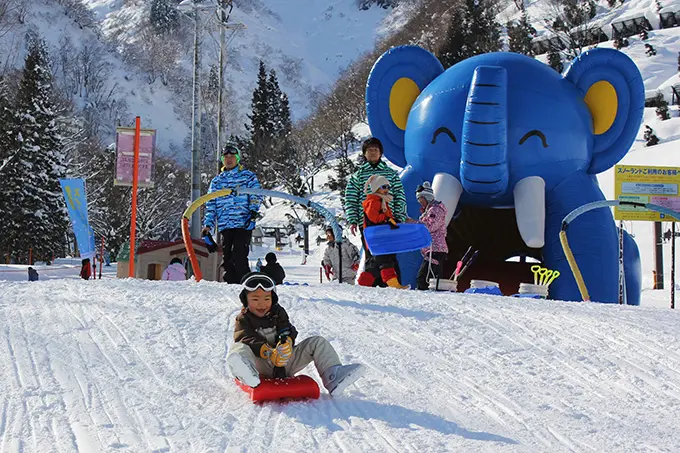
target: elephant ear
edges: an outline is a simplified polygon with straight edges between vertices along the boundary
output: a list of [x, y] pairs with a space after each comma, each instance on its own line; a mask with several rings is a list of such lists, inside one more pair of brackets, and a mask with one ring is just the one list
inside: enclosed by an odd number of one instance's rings
[[443, 66], [435, 56], [423, 48], [415, 46], [400, 46], [391, 49], [384, 53], [375, 63], [368, 77], [366, 88], [366, 109], [368, 122], [373, 136], [379, 138], [383, 144], [385, 157], [395, 164], [402, 167], [406, 165], [404, 154], [404, 137], [409, 111], [424, 88], [445, 70]]
[[622, 159], [629, 150], [639, 130], [644, 110], [644, 87], [641, 75], [635, 63], [623, 53], [612, 49], [593, 49], [582, 54], [574, 60], [563, 77], [574, 84], [580, 92], [591, 114], [594, 134], [593, 155], [588, 173], [596, 174], [610, 168]]

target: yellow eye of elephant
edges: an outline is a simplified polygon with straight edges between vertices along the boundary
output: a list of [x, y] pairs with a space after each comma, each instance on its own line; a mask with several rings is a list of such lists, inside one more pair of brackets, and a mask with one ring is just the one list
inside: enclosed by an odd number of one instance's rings
[[451, 131], [451, 130], [445, 127], [440, 127], [434, 132], [433, 137], [431, 143], [435, 145], [437, 137], [442, 133], [444, 133], [448, 135], [453, 142], [457, 142], [455, 136]]
[[521, 145], [527, 140], [533, 136], [536, 136], [540, 138], [542, 142], [543, 147], [546, 148], [548, 147], [547, 141], [545, 136], [541, 131], [537, 130], [532, 130], [528, 132], [520, 139], [519, 144]]

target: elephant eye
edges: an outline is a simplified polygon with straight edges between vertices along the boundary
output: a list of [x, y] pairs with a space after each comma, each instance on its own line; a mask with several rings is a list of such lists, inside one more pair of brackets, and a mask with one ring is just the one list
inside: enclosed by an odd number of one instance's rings
[[453, 142], [457, 142], [455, 136], [451, 131], [451, 130], [445, 127], [440, 127], [434, 132], [431, 144], [435, 144], [436, 142], [437, 137], [442, 133], [444, 133], [448, 135]]
[[528, 132], [520, 139], [519, 144], [521, 145], [527, 140], [533, 136], [536, 136], [540, 138], [542, 142], [543, 147], [546, 148], [548, 147], [547, 141], [545, 136], [541, 131], [537, 130], [532, 130]]

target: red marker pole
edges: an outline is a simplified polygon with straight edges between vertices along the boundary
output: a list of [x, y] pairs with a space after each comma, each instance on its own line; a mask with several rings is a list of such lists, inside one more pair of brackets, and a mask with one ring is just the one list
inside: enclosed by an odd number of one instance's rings
[[137, 201], [138, 179], [139, 155], [139, 151], [141, 128], [141, 121], [139, 116], [137, 115], [135, 125], [134, 152], [133, 179], [132, 194], [131, 224], [130, 229], [130, 243], [129, 266], [129, 277], [134, 278], [135, 272], [134, 257], [136, 233], [136, 221]]

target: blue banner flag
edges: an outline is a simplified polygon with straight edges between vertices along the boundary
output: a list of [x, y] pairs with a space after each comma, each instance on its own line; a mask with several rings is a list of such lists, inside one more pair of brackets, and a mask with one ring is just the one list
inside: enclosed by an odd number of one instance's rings
[[69, 215], [80, 252], [81, 258], [93, 258], [96, 254], [94, 232], [90, 227], [88, 220], [86, 195], [85, 188], [85, 181], [82, 179], [61, 179], [60, 182], [64, 195]]

